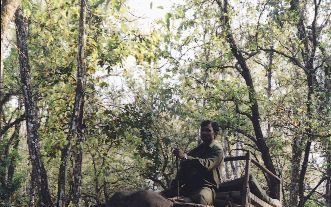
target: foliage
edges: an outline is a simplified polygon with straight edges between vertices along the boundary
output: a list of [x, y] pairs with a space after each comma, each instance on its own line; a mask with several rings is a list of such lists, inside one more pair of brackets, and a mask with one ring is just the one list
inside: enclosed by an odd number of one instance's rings
[[[177, 146], [188, 151], [199, 142], [199, 122], [204, 119], [216, 120], [222, 126], [220, 142], [229, 143], [225, 150], [226, 155], [241, 155], [247, 150], [251, 151], [257, 160], [263, 163], [263, 154], [256, 144], [255, 126], [251, 117], [253, 104], [250, 99], [251, 88], [247, 86], [242, 70], [229, 44], [220, 6], [214, 1], [187, 0], [174, 6], [163, 18], [158, 20], [156, 28], [147, 34], [137, 28], [129, 12], [131, 7], [124, 1], [88, 0], [85, 61], [87, 66], [87, 85], [85, 93], [86, 102], [84, 108], [85, 139], [83, 143], [83, 167], [82, 202], [89, 204], [102, 203], [114, 192], [120, 190], [149, 189], [160, 190], [168, 186], [176, 171], [172, 149]], [[284, 204], [290, 206], [291, 187], [293, 183], [294, 149], [297, 142], [300, 172], [303, 161], [306, 143], [311, 142], [308, 166], [304, 181], [305, 187], [304, 195], [308, 194], [322, 177], [327, 176], [330, 139], [330, 63], [330, 28], [328, 2], [321, 1], [317, 21], [321, 28], [317, 35], [317, 45], [313, 61], [313, 85], [308, 87], [308, 74], [304, 40], [299, 39], [297, 26], [301, 16], [292, 9], [291, 1], [239, 1], [231, 1], [228, 16], [231, 21], [231, 33], [236, 41], [238, 49], [243, 55], [251, 74], [258, 107], [263, 138], [270, 152], [277, 174], [283, 178]], [[34, 97], [38, 104], [42, 158], [45, 163], [52, 195], [55, 200], [61, 149], [67, 144], [66, 139], [74, 100], [77, 64], [77, 46], [79, 7], [76, 1], [61, 0], [51, 1], [31, 1], [23, 1], [22, 7], [29, 22], [29, 51]], [[27, 206], [29, 198], [30, 170], [24, 169], [29, 162], [24, 127], [21, 128], [18, 150], [11, 143], [8, 155], [1, 159], [1, 174], [7, 169], [10, 160], [15, 160], [16, 168], [10, 188], [0, 187], [0, 197], [10, 197], [11, 205]], [[9, 56], [5, 60], [4, 77], [5, 93], [11, 93], [11, 101], [4, 104], [4, 118], [8, 123], [23, 114], [24, 110], [11, 103], [22, 98], [18, 70], [19, 66], [16, 47], [12, 47], [8, 50]], [[305, 206], [323, 206], [325, 202], [320, 195], [326, 194], [322, 184], [307, 202]], [[314, 1], [304, 1], [304, 26], [312, 23]], [[1, 157], [13, 129], [5, 133], [0, 144]], [[307, 25], [307, 39], [312, 38], [314, 30]], [[67, 173], [72, 173], [72, 160]], [[313, 42], [309, 42], [308, 47], [312, 48]]]

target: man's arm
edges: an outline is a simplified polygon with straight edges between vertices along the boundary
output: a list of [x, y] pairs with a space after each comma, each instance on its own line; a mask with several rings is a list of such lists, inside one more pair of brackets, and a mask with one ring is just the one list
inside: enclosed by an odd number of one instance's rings
[[209, 171], [212, 170], [220, 164], [223, 158], [223, 152], [221, 148], [214, 148], [213, 147], [211, 156], [203, 159], [204, 158], [200, 158], [191, 156], [188, 155], [186, 158], [187, 161], [191, 162], [200, 166], [201, 166]]

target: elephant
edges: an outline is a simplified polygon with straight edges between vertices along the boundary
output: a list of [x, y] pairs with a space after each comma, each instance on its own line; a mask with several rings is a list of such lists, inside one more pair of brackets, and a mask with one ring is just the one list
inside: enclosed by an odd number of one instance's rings
[[105, 206], [106, 207], [173, 207], [173, 202], [165, 198], [158, 193], [156, 192], [144, 190], [139, 190], [141, 191], [128, 191], [116, 192], [109, 200]]

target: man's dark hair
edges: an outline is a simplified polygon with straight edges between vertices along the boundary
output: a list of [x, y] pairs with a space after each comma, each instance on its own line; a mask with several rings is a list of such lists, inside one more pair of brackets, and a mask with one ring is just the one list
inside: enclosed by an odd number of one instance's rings
[[203, 120], [200, 125], [202, 127], [206, 126], [210, 124], [211, 124], [214, 131], [216, 135], [218, 134], [220, 130], [219, 127], [218, 123], [210, 120]]

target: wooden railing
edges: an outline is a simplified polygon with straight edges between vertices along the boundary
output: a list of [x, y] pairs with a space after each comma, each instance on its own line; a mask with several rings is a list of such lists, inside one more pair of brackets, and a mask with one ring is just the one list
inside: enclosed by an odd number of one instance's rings
[[237, 161], [244, 160], [246, 161], [245, 170], [244, 180], [243, 184], [242, 201], [242, 205], [245, 206], [249, 206], [250, 201], [249, 200], [250, 189], [249, 188], [249, 180], [251, 164], [252, 163], [265, 173], [270, 177], [274, 178], [278, 183], [278, 197], [277, 199], [281, 201], [282, 197], [281, 196], [281, 178], [280, 178], [267, 169], [254, 159], [252, 159], [251, 154], [248, 152], [245, 156], [229, 157], [224, 158], [225, 163], [226, 162], [231, 161]]

